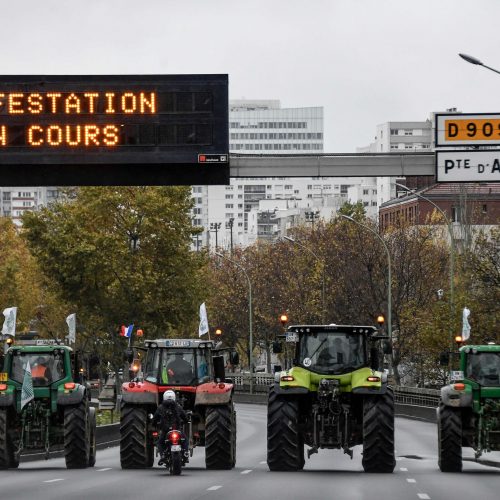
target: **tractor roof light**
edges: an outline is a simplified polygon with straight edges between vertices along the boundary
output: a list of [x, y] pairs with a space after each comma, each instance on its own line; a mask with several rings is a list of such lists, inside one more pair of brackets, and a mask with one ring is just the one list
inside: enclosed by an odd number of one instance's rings
[[466, 390], [465, 389], [465, 384], [463, 383], [455, 383], [454, 385], [454, 389], [458, 391]]
[[376, 376], [368, 376], [367, 379], [368, 382], [380, 382], [380, 377]]
[[295, 380], [293, 376], [291, 375], [283, 375], [280, 380], [286, 382], [290, 382]]
[[74, 382], [69, 382], [64, 384], [64, 389], [68, 390], [72, 390], [75, 389], [76, 385]]
[[4, 383], [0, 383], [0, 391], [4, 391], [7, 390], [7, 386], [8, 388], [7, 384]]

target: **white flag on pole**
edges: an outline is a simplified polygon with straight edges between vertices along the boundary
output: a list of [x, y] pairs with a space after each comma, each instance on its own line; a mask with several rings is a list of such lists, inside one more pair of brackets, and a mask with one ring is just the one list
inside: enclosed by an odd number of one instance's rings
[[200, 317], [199, 330], [199, 335], [200, 337], [205, 334], [209, 332], [208, 320], [207, 315], [205, 303], [201, 303], [199, 313]]
[[76, 339], [76, 313], [71, 314], [66, 317], [66, 322], [68, 326], [68, 342], [73, 343], [75, 343]]
[[28, 360], [24, 375], [21, 392], [21, 411], [25, 405], [34, 398], [34, 393], [33, 386], [31, 369], [30, 364]]
[[16, 325], [17, 307], [12, 307], [4, 309], [3, 314], [5, 318], [2, 329], [2, 335], [6, 335], [15, 336]]
[[463, 341], [468, 340], [470, 336], [471, 328], [469, 323], [468, 318], [470, 314], [470, 310], [466, 307], [464, 307], [463, 312], [463, 320], [462, 337]]

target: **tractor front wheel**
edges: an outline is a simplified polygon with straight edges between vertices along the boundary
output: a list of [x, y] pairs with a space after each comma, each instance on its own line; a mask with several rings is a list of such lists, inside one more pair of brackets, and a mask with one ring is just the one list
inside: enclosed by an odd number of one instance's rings
[[151, 467], [153, 464], [153, 446], [152, 441], [147, 434], [147, 410], [141, 406], [125, 405], [121, 410], [120, 433], [120, 459], [122, 469], [134, 469]]
[[67, 469], [85, 468], [89, 465], [90, 442], [89, 422], [88, 421], [89, 415], [88, 408], [85, 401], [75, 406], [69, 406], [64, 408], [64, 452]]
[[268, 406], [267, 435], [267, 460], [268, 466], [271, 471], [295, 471], [302, 470], [305, 462], [304, 457], [304, 444], [299, 429], [299, 412], [298, 401], [292, 397], [283, 397], [276, 394], [272, 386], [269, 393]]
[[205, 434], [205, 460], [207, 469], [211, 469], [228, 470], [234, 467], [236, 460], [235, 452], [236, 450], [236, 424], [235, 413], [232, 402], [228, 405], [214, 406], [207, 407], [206, 411]]
[[462, 424], [460, 411], [446, 406], [441, 406], [439, 410], [438, 429], [438, 463], [439, 467], [442, 472], [462, 472]]
[[392, 473], [395, 466], [394, 437], [394, 408], [393, 393], [392, 389], [388, 388], [385, 394], [366, 396], [364, 400], [363, 411], [363, 453], [362, 464], [365, 472], [384, 473]]

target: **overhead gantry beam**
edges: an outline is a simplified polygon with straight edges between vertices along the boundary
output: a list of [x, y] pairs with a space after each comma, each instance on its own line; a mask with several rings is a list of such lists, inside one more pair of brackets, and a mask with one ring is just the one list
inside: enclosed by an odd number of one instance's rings
[[273, 155], [250, 155], [230, 154], [230, 176], [235, 178], [262, 177], [383, 177], [427, 176], [435, 174], [435, 153], [363, 153], [361, 154]]

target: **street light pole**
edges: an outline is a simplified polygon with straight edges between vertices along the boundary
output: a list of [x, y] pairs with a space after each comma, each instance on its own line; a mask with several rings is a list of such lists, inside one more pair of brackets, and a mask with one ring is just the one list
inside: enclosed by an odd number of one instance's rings
[[247, 280], [248, 286], [248, 298], [249, 320], [249, 353], [250, 375], [250, 393], [253, 394], [253, 341], [252, 318], [252, 287], [250, 279], [248, 274], [244, 267], [232, 259], [221, 253], [217, 252], [215, 254], [219, 257], [227, 260], [233, 264], [239, 269], [243, 272]]
[[458, 55], [463, 59], [468, 62], [475, 65], [479, 65], [484, 67], [492, 71], [500, 74], [500, 71], [488, 66], [484, 64], [478, 59], [472, 56], [470, 56], [466, 54], [459, 53]]
[[319, 258], [317, 254], [313, 252], [310, 248], [300, 243], [296, 240], [288, 236], [284, 236], [284, 240], [285, 239], [307, 251], [321, 264], [322, 268], [322, 293], [321, 291], [322, 299], [322, 311], [321, 318], [322, 324], [325, 324], [325, 318], [326, 314], [325, 307], [325, 264], [324, 260]]
[[387, 284], [388, 289], [387, 296], [387, 300], [388, 304], [387, 309], [387, 325], [388, 335], [392, 345], [392, 266], [390, 253], [386, 243], [382, 237], [373, 229], [367, 225], [363, 224], [362, 223], [347, 215], [339, 214], [341, 217], [346, 219], [368, 230], [374, 234], [381, 242], [385, 250], [387, 257], [388, 266], [388, 270], [387, 277], [388, 275]]
[[221, 227], [221, 223], [220, 222], [218, 223], [210, 223], [210, 230], [215, 232], [215, 249], [217, 252], [218, 246], [218, 232]]
[[450, 238], [450, 308], [449, 331], [449, 335], [450, 349], [453, 350], [453, 319], [455, 314], [454, 301], [454, 271], [455, 249], [455, 244], [453, 232], [450, 219], [446, 215], [446, 214], [438, 205], [428, 198], [418, 193], [414, 192], [406, 186], [398, 183], [393, 183], [397, 186], [404, 189], [419, 198], [430, 203], [443, 217], [447, 226]]

